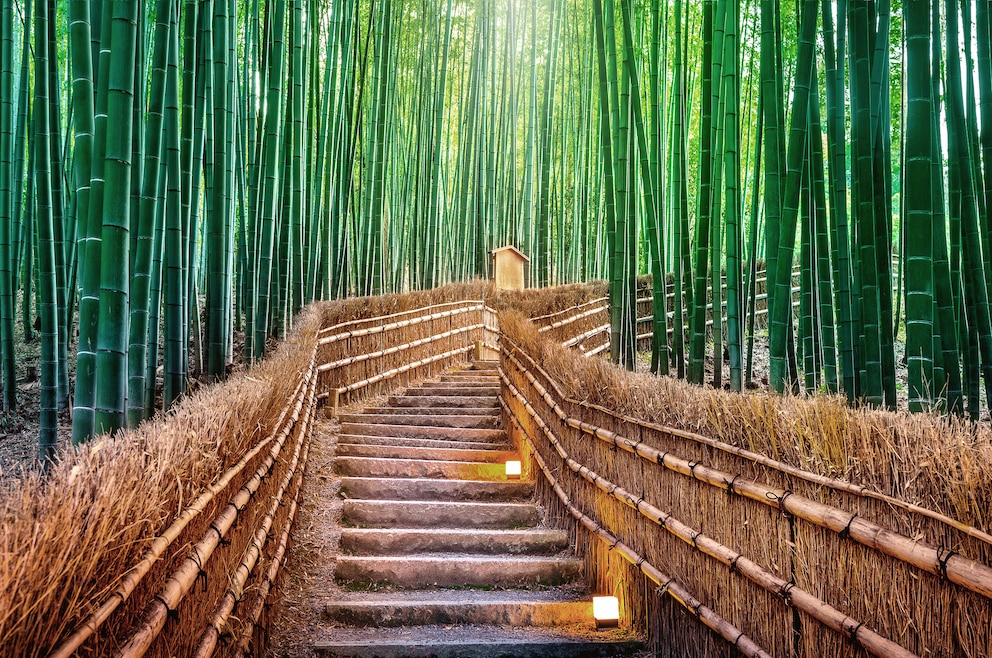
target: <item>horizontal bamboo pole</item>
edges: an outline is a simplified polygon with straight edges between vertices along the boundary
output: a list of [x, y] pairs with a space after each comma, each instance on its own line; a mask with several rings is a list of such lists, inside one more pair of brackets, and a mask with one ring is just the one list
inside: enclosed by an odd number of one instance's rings
[[170, 611], [175, 610], [188, 593], [199, 575], [205, 568], [214, 552], [274, 465], [289, 435], [289, 430], [299, 419], [298, 415], [281, 433], [263, 462], [251, 478], [232, 498], [215, 518], [191, 552], [172, 573], [158, 594], [149, 601], [141, 618], [130, 637], [115, 654], [119, 658], [138, 658], [144, 655], [163, 629]]
[[599, 297], [565, 309], [548, 314], [531, 318], [531, 321], [536, 323], [549, 320], [551, 318], [571, 312], [573, 312], [590, 305], [597, 304], [601, 304], [604, 302], [608, 302], [609, 298], [607, 297]]
[[608, 332], [610, 328], [610, 324], [606, 324], [604, 325], [598, 326], [585, 332], [562, 343], [562, 347], [571, 347], [587, 339], [602, 333]]
[[330, 334], [335, 331], [344, 333], [343, 330], [346, 327], [394, 319], [406, 315], [410, 315], [427, 312], [442, 308], [453, 306], [459, 306], [468, 304], [479, 305], [483, 300], [463, 300], [461, 301], [439, 303], [386, 315], [362, 319], [351, 320], [322, 329], [318, 331], [318, 338], [323, 335]]
[[[823, 600], [779, 577], [748, 558], [685, 524], [623, 488], [607, 480], [570, 457], [558, 438], [543, 421], [519, 390], [507, 378], [505, 382], [514, 398], [521, 402], [528, 414], [541, 429], [570, 470], [609, 495], [638, 511], [641, 515], [665, 529], [674, 536], [743, 575], [770, 593], [781, 596], [787, 605], [793, 605], [831, 629], [850, 638], [874, 656], [898, 658], [914, 658], [916, 655], [868, 628], [864, 624], [844, 614]], [[520, 426], [513, 412], [503, 403], [507, 413]]]
[[[813, 524], [833, 531], [837, 534], [966, 588], [988, 598], [992, 598], [992, 567], [956, 554], [952, 549], [934, 547], [892, 531], [844, 510], [817, 502], [798, 494], [736, 475], [732, 475], [676, 456], [580, 420], [566, 417], [563, 421], [570, 426], [657, 464], [710, 485], [784, 511]], [[561, 419], [561, 407], [523, 366], [518, 360], [513, 359], [529, 381]]]
[[[342, 387], [336, 389], [340, 394], [349, 393], [353, 391], [364, 387], [396, 376], [413, 369], [448, 358], [474, 350], [474, 346], [470, 345], [465, 347], [453, 350], [408, 364], [392, 370], [384, 372], [370, 378]], [[319, 397], [327, 397], [326, 393]]]
[[599, 306], [573, 316], [568, 317], [549, 325], [544, 326], [539, 328], [538, 331], [542, 333], [562, 327], [580, 320], [608, 310], [608, 306]]
[[733, 624], [700, 601], [674, 579], [662, 572], [594, 520], [586, 515], [574, 505], [552, 472], [515, 416], [500, 399], [514, 425], [532, 446], [532, 454], [552, 488], [570, 514], [592, 533], [615, 550], [659, 587], [658, 591], [671, 597], [705, 625], [723, 638], [744, 655], [756, 658], [771, 658], [771, 656]]
[[440, 312], [428, 315], [368, 328], [344, 332], [318, 339], [318, 346], [324, 346], [345, 339], [372, 335], [415, 325], [434, 320], [452, 317], [474, 311], [484, 310], [485, 306], [480, 303], [470, 307]]
[[183, 531], [219, 494], [223, 493], [229, 485], [264, 448], [274, 441], [288, 414], [298, 414], [305, 397], [299, 394], [304, 383], [312, 374], [316, 350], [311, 355], [310, 371], [298, 384], [287, 405], [281, 412], [271, 434], [258, 443], [230, 468], [178, 516], [174, 522], [160, 535], [152, 540], [151, 546], [139, 562], [122, 576], [116, 589], [101, 606], [77, 627], [73, 634], [56, 647], [48, 658], [67, 658], [75, 653], [131, 595], [146, 575]]
[[232, 575], [228, 575], [230, 585], [215, 610], [214, 614], [201, 636], [193, 658], [208, 658], [214, 654], [223, 631], [237, 604], [241, 601], [247, 581], [264, 551], [274, 521], [280, 507], [284, 505], [284, 498], [295, 480], [298, 489], [303, 473], [301, 464], [305, 464], [309, 449], [309, 432], [313, 416], [315, 387], [311, 386], [308, 394], [309, 402], [300, 429], [295, 449], [286, 472], [278, 490], [272, 498], [272, 503], [254, 535], [241, 561]]
[[609, 349], [611, 345], [610, 341], [608, 341], [603, 344], [597, 347], [583, 353], [583, 357], [590, 357], [595, 356]]
[[[630, 424], [667, 434], [673, 437], [684, 438], [742, 458], [802, 480], [856, 496], [873, 499], [915, 513], [953, 528], [971, 537], [992, 545], [992, 535], [940, 513], [869, 489], [864, 486], [810, 472], [754, 452], [702, 435], [633, 418], [587, 402], [568, 399], [550, 376], [538, 363], [517, 346], [511, 343], [513, 352], [526, 359], [541, 376], [554, 387], [559, 397], [580, 407], [591, 409]], [[553, 407], [563, 422], [568, 422], [567, 414], [554, 402]], [[531, 375], [515, 355], [510, 353], [511, 358], [523, 372]], [[585, 356], [591, 356], [595, 352], [587, 352]]]
[[291, 501], [286, 523], [277, 548], [270, 562], [263, 581], [260, 586], [254, 603], [245, 618], [248, 620], [238, 644], [242, 655], [257, 655], [261, 652], [251, 653], [251, 640], [258, 623], [272, 587], [278, 577], [279, 569], [288, 546], [290, 533], [299, 507], [299, 497], [301, 492], [297, 491], [297, 497]]
[[466, 326], [428, 337], [368, 354], [358, 355], [323, 364], [317, 368], [319, 373], [324, 373], [337, 368], [405, 351], [460, 334], [484, 328], [484, 324], [479, 323]]

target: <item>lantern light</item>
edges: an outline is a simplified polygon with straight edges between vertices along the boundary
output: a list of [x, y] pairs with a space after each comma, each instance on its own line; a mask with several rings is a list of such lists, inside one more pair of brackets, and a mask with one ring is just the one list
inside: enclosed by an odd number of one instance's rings
[[596, 630], [615, 628], [619, 627], [619, 603], [617, 597], [609, 596], [595, 596], [593, 599], [593, 611]]
[[520, 479], [522, 470], [520, 461], [507, 461], [505, 464], [506, 477], [509, 479]]

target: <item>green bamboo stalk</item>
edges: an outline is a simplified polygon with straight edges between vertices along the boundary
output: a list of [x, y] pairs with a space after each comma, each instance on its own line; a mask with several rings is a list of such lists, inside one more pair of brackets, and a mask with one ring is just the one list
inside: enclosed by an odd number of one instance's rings
[[3, 372], [3, 410], [7, 415], [17, 409], [14, 334], [14, 292], [11, 247], [13, 212], [13, 175], [14, 159], [13, 146], [14, 122], [13, 111], [14, 89], [13, 83], [14, 73], [13, 49], [14, 37], [13, 0], [1, 0], [0, 5], [0, 356]]

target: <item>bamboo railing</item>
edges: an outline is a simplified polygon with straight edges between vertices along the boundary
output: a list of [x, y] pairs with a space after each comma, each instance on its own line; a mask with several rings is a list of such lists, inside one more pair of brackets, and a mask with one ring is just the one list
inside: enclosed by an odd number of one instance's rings
[[[265, 614], [288, 547], [310, 450], [310, 437], [320, 400], [339, 403], [343, 396], [372, 395], [403, 384], [411, 378], [422, 378], [471, 358], [494, 358], [498, 353], [498, 327], [495, 312], [480, 301], [458, 301], [430, 305], [376, 317], [352, 320], [316, 331], [308, 364], [269, 433], [247, 448], [243, 456], [178, 513], [174, 521], [153, 539], [139, 562], [120, 576], [103, 601], [94, 602], [92, 613], [48, 655], [54, 658], [93, 654], [132, 658], [144, 656], [258, 656], [264, 653]], [[111, 619], [114, 631], [108, 634]]]
[[[540, 499], [570, 531], [586, 562], [587, 580], [625, 600], [633, 618], [666, 640], [655, 647], [660, 655], [726, 655], [726, 645], [708, 644], [658, 606], [654, 593], [661, 593], [745, 655], [834, 655], [838, 656], [989, 655], [992, 614], [992, 569], [987, 562], [992, 536], [946, 516], [849, 483], [808, 472], [703, 436], [639, 421], [584, 402], [568, 399], [537, 361], [504, 337], [501, 356], [502, 406], [513, 439], [544, 476]], [[930, 536], [947, 536], [946, 543], [938, 544], [886, 527], [897, 520], [903, 525], [931, 524]], [[742, 648], [738, 638], [746, 638], [753, 648]], [[621, 569], [613, 555], [624, 558]]]

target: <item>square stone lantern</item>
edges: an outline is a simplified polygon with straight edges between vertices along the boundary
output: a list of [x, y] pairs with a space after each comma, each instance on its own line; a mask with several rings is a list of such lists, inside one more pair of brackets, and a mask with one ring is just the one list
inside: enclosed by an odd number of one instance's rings
[[524, 271], [529, 259], [518, 249], [511, 244], [491, 251], [494, 261], [495, 282], [497, 289], [506, 290], [524, 290]]

